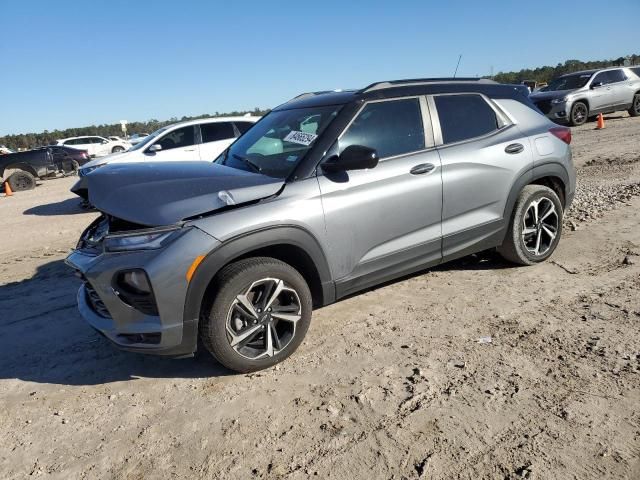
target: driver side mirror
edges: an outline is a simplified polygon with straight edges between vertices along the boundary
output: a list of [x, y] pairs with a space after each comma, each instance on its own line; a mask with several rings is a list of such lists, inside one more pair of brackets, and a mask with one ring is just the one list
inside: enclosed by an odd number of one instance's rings
[[162, 146], [159, 144], [152, 144], [147, 150], [148, 153], [154, 153], [159, 151], [162, 150]]
[[601, 87], [605, 84], [603, 82], [599, 81], [600, 82], [596, 82], [591, 85], [591, 89], [595, 89], [596, 88]]
[[343, 171], [368, 169], [373, 168], [378, 164], [379, 158], [376, 150], [371, 148], [359, 145], [351, 145], [344, 150], [340, 155], [335, 155], [331, 157], [325, 162], [321, 166], [325, 172], [332, 173]]

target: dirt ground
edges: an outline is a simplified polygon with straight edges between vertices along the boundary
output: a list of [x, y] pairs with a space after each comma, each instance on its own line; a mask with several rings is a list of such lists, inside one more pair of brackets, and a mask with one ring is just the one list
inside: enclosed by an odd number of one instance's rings
[[565, 479], [640, 478], [640, 119], [624, 115], [609, 116], [604, 131], [595, 131], [593, 122], [574, 130], [574, 159], [579, 171], [579, 191], [565, 224], [562, 242], [549, 263], [515, 269], [490, 253], [473, 256], [376, 289], [316, 311], [307, 338], [296, 354], [276, 368], [250, 375], [233, 375], [205, 355], [183, 361], [120, 353], [85, 325], [74, 307], [78, 281], [62, 261], [94, 214], [80, 210], [69, 189], [73, 178], [44, 182], [36, 190], [0, 200], [0, 478], [128, 479], [257, 478], [501, 478]]

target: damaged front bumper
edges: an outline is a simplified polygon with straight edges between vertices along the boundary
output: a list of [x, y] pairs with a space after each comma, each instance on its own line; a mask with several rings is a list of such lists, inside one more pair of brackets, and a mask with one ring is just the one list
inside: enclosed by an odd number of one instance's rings
[[[78, 307], [81, 315], [91, 326], [123, 350], [169, 356], [184, 356], [193, 354], [197, 348], [198, 318], [184, 318], [185, 302], [188, 287], [187, 272], [196, 258], [207, 253], [217, 246], [217, 240], [196, 228], [188, 228], [177, 240], [162, 248], [150, 250], [139, 250], [120, 252], [107, 252], [102, 249], [77, 249], [67, 257], [66, 263], [73, 268], [84, 282], [77, 294]], [[121, 279], [124, 272], [142, 272], [148, 281], [151, 294], [146, 298], [139, 298], [122, 289]]]

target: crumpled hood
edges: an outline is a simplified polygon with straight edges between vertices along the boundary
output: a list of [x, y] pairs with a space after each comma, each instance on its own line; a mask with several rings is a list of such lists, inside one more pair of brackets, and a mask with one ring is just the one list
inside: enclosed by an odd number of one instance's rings
[[160, 226], [174, 224], [184, 219], [213, 211], [225, 207], [262, 199], [278, 193], [284, 184], [284, 180], [208, 162], [186, 162], [150, 162], [130, 164], [116, 164], [104, 166], [87, 176], [90, 203], [102, 212], [127, 221], [147, 226]]
[[533, 101], [550, 100], [558, 98], [562, 98], [575, 91], [576, 90], [558, 90], [560, 91], [540, 92], [532, 93], [529, 98]]

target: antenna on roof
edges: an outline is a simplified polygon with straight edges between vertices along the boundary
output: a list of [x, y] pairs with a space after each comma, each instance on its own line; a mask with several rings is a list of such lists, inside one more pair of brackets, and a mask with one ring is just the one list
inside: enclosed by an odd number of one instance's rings
[[455, 71], [453, 77], [454, 78], [455, 78], [457, 74], [458, 68], [459, 67], [462, 56], [462, 54], [460, 54], [458, 60]]

